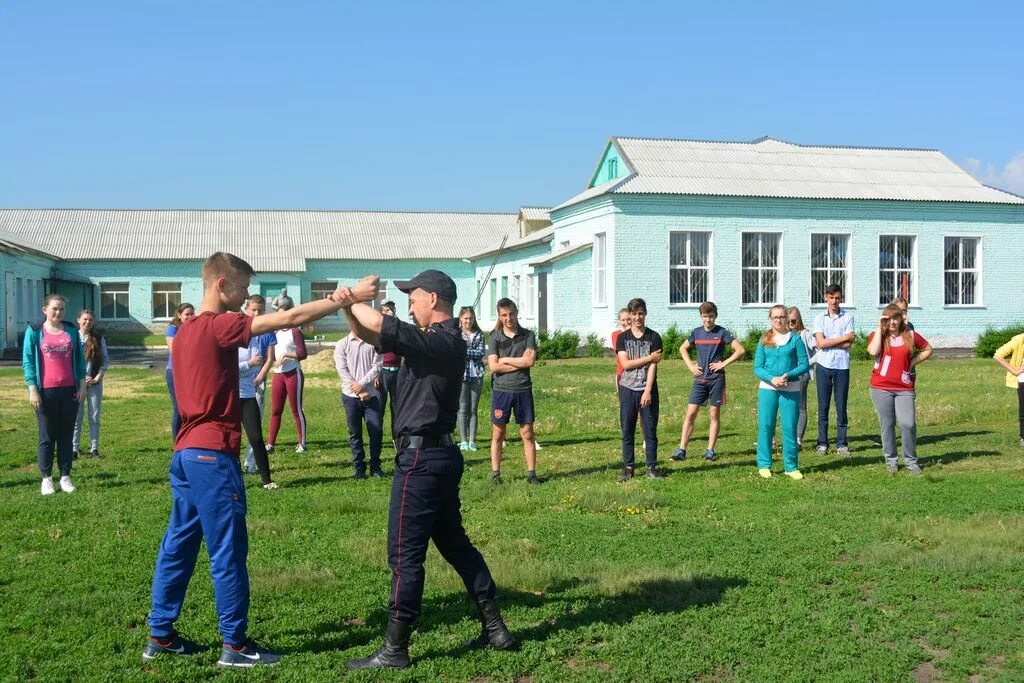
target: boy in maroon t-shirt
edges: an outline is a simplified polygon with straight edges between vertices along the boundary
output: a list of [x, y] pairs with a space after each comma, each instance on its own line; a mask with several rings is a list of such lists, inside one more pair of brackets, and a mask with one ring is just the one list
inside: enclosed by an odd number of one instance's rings
[[339, 310], [342, 306], [375, 299], [378, 287], [377, 276], [368, 276], [351, 288], [339, 287], [330, 297], [264, 316], [250, 317], [237, 312], [248, 295], [247, 288], [254, 271], [243, 259], [219, 251], [206, 260], [202, 269], [205, 291], [198, 313], [178, 330], [172, 353], [175, 393], [182, 424], [176, 439], [170, 471], [172, 506], [170, 521], [159, 551], [154, 573], [151, 611], [148, 618], [151, 634], [143, 653], [144, 662], [162, 653], [189, 655], [201, 650], [197, 645], [180, 637], [174, 629], [203, 539], [207, 543], [223, 646], [218, 666], [247, 667], [277, 663], [281, 656], [254, 644], [247, 636], [249, 584], [246, 562], [248, 546], [245, 493], [239, 460], [241, 417], [237, 349], [248, 345], [250, 337], [275, 330], [307, 324]]

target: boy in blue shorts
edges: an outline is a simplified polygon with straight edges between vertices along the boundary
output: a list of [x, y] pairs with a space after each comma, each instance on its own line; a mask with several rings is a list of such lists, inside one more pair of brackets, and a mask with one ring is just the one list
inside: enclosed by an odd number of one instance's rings
[[502, 298], [497, 302], [498, 324], [489, 337], [487, 362], [492, 374], [492, 402], [491, 411], [492, 433], [491, 451], [492, 469], [492, 483], [501, 483], [500, 470], [507, 425], [514, 413], [524, 448], [528, 484], [540, 484], [536, 472], [536, 447], [534, 427], [534, 404], [530, 371], [536, 359], [536, 339], [533, 332], [519, 326], [517, 305], [510, 299]]
[[218, 251], [204, 262], [202, 272], [205, 290], [201, 308], [178, 330], [172, 350], [175, 394], [182, 422], [175, 441], [169, 476], [172, 496], [171, 518], [159, 549], [153, 579], [151, 608], [148, 619], [151, 634], [142, 656], [145, 662], [163, 654], [192, 655], [203, 648], [181, 637], [174, 629], [202, 543], [206, 542], [223, 645], [218, 665], [225, 667], [247, 667], [275, 664], [281, 656], [258, 646], [248, 638], [249, 579], [246, 565], [248, 548], [245, 489], [239, 459], [241, 436], [241, 401], [239, 395], [238, 351], [262, 333], [303, 325], [340, 310], [345, 305], [374, 299], [379, 285], [376, 276], [367, 277], [351, 288], [340, 287], [328, 298], [255, 318], [238, 312], [254, 271], [248, 263], [233, 255]]
[[[717, 307], [713, 302], [703, 302], [699, 309], [703, 325], [694, 329], [689, 337], [680, 347], [680, 354], [695, 378], [690, 394], [681, 434], [680, 444], [672, 459], [678, 462], [685, 460], [687, 446], [693, 431], [695, 421], [701, 405], [709, 405], [710, 423], [707, 448], [705, 452], [705, 459], [712, 462], [717, 458], [715, 448], [720, 429], [720, 407], [726, 403], [726, 384], [725, 367], [742, 357], [746, 351], [741, 343], [732, 336], [728, 330], [716, 324], [718, 312]], [[689, 351], [695, 345], [697, 352], [697, 363], [692, 360]], [[734, 351], [727, 359], [723, 359], [728, 346]]]

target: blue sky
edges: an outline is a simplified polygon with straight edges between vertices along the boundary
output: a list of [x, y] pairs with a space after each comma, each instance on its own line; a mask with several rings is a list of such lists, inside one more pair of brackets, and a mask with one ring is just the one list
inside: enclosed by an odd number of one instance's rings
[[515, 211], [520, 205], [553, 205], [582, 190], [609, 135], [744, 140], [768, 135], [800, 143], [938, 148], [989, 183], [1024, 193], [1024, 3], [518, 2], [189, 2], [50, 2], [5, 0], [0, 9], [0, 207], [280, 208]]

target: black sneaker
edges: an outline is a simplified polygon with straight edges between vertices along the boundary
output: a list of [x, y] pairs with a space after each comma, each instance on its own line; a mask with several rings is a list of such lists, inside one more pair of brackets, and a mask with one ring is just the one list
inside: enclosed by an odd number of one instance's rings
[[79, 451], [75, 450], [74, 450], [72, 454], [72, 459], [74, 460], [78, 460], [79, 458]]
[[535, 472], [529, 472], [527, 478], [527, 483], [533, 485], [538, 485], [540, 482]]
[[353, 475], [354, 480], [355, 479], [365, 479], [366, 475], [365, 470], [362, 470], [356, 469]]
[[252, 640], [248, 640], [239, 648], [228, 644], [223, 644], [221, 655], [217, 663], [218, 666], [225, 667], [247, 668], [255, 666], [267, 666], [276, 664], [281, 660], [282, 655], [258, 646]]
[[624, 467], [618, 477], [618, 482], [624, 482], [629, 480], [633, 478], [634, 474], [634, 468], [630, 467]]
[[266, 444], [265, 447], [266, 452], [268, 455], [274, 453], [276, 447], [272, 444]]
[[654, 467], [647, 467], [646, 470], [645, 477], [651, 479], [660, 479], [665, 478], [665, 475], [660, 472]]
[[376, 478], [384, 478], [386, 475], [380, 467], [375, 468], [371, 468], [370, 476]]
[[680, 462], [685, 461], [686, 457], [686, 450], [682, 448], [678, 448], [675, 452], [671, 457], [672, 461]]
[[169, 639], [158, 639], [151, 636], [148, 640], [143, 652], [142, 657], [143, 661], [151, 661], [159, 655], [164, 654], [184, 656], [189, 656], [206, 650], [208, 648], [182, 638], [175, 632]]
[[90, 452], [89, 457], [92, 458], [98, 459], [101, 457], [99, 451], [96, 449], [92, 449]]
[[499, 471], [493, 471], [492, 473], [490, 482], [493, 485], [501, 484], [501, 476]]

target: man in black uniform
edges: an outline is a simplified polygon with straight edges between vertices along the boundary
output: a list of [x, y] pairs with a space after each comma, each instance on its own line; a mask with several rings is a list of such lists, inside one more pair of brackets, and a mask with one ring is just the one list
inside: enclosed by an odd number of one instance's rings
[[403, 668], [409, 665], [408, 645], [411, 632], [420, 612], [424, 581], [424, 562], [430, 538], [444, 559], [457, 571], [479, 609], [483, 632], [470, 644], [504, 650], [514, 647], [517, 643], [504, 624], [495, 600], [496, 587], [483, 557], [468, 538], [461, 522], [459, 486], [464, 466], [462, 456], [451, 435], [456, 422], [467, 348], [452, 313], [457, 290], [454, 281], [441, 271], [426, 270], [410, 280], [394, 282], [400, 290], [409, 294], [410, 312], [417, 325], [402, 322], [395, 316], [384, 316], [370, 306], [359, 304], [343, 309], [354, 334], [382, 352], [396, 352], [406, 359], [399, 373], [394, 404], [394, 433], [397, 451], [389, 514], [388, 557], [393, 579], [389, 607], [390, 617], [384, 645], [368, 658], [349, 660], [348, 669]]

